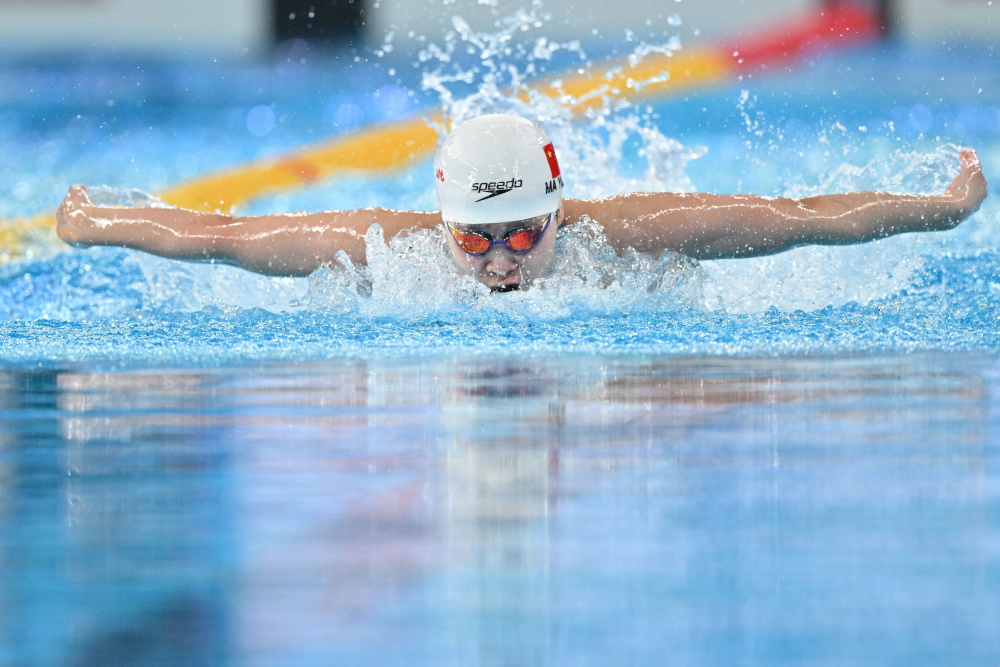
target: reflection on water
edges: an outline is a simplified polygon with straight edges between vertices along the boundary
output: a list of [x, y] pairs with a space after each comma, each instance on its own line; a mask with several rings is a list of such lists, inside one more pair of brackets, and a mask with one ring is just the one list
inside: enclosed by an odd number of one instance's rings
[[[226, 596], [219, 570], [226, 556], [231, 509], [210, 461], [214, 447], [205, 434], [179, 428], [169, 419], [170, 404], [152, 406], [132, 378], [77, 384], [72, 373], [7, 373], [2, 440], [6, 443], [0, 474], [4, 487], [3, 537], [0, 541], [0, 587], [10, 595], [1, 655], [15, 664], [59, 664], [86, 665], [168, 663], [197, 664], [226, 655]], [[137, 420], [129, 412], [131, 403], [164, 419], [155, 431], [129, 433]], [[80, 429], [78, 413], [93, 415]], [[158, 418], [150, 416], [141, 421], [153, 428]]]
[[996, 359], [934, 355], [872, 358], [585, 357], [349, 362], [239, 369], [0, 372], [0, 664], [557, 664], [662, 663], [665, 655], [685, 664], [797, 661], [966, 664], [1000, 652], [992, 621], [1000, 610], [1000, 580], [989, 575], [997, 550], [996, 407]]

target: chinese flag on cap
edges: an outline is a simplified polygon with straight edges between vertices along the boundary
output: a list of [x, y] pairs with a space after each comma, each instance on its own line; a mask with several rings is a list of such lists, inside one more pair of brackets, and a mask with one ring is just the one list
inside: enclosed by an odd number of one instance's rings
[[560, 175], [560, 171], [553, 145], [552, 142], [543, 147], [550, 167], [552, 178], [556, 178]]

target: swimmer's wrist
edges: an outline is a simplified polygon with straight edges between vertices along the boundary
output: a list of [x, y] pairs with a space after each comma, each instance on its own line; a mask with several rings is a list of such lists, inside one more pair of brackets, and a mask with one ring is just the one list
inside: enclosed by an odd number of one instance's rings
[[932, 198], [933, 203], [939, 209], [936, 215], [929, 210], [925, 217], [925, 228], [930, 231], [946, 231], [954, 228], [978, 209], [978, 204], [970, 203], [967, 193], [949, 192]]

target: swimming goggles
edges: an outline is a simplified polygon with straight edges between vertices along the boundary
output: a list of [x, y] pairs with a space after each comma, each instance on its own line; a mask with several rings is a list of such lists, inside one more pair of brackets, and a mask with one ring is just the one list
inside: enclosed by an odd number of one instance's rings
[[555, 214], [554, 212], [528, 221], [530, 225], [517, 228], [510, 231], [501, 239], [496, 239], [485, 233], [477, 231], [465, 231], [457, 229], [450, 223], [446, 223], [447, 229], [458, 245], [465, 253], [476, 257], [484, 255], [494, 244], [503, 244], [516, 254], [523, 254], [531, 250], [541, 239]]

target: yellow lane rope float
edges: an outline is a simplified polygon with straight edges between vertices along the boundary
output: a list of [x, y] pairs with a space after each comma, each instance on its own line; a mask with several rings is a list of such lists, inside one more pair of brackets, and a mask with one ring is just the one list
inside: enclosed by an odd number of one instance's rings
[[[878, 33], [878, 19], [870, 9], [844, 2], [828, 5], [817, 15], [730, 43], [670, 54], [652, 53], [637, 62], [604, 63], [585, 72], [560, 78], [558, 86], [542, 85], [538, 91], [554, 99], [565, 99], [576, 113], [606, 103], [607, 98], [633, 100], [655, 98], [732, 79], [736, 74], [794, 61], [828, 47], [872, 40]], [[430, 154], [436, 147], [440, 135], [433, 125], [441, 125], [442, 113], [433, 111], [424, 117], [369, 127], [350, 135], [337, 137], [319, 144], [304, 147], [285, 156], [210, 173], [162, 192], [159, 196], [166, 204], [201, 211], [228, 211], [261, 195], [303, 186], [343, 173], [379, 172], [399, 168]], [[55, 223], [53, 214], [7, 222], [0, 226], [0, 263], [22, 257], [26, 243], [34, 236], [52, 232]]]

